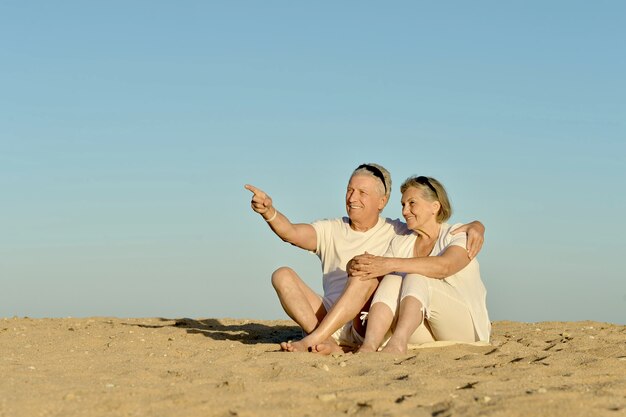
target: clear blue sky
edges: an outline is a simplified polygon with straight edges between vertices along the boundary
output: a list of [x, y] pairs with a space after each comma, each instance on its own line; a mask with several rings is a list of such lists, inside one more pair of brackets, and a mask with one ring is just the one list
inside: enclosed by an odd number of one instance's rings
[[569, 1], [504, 2], [328, 2], [2, 1], [0, 7], [0, 316], [60, 317], [68, 316], [285, 318], [269, 283], [271, 271], [284, 264], [296, 268], [313, 288], [321, 290], [319, 262], [315, 256], [281, 242], [249, 207], [250, 193], [242, 187], [249, 182], [269, 192], [279, 210], [298, 223], [345, 215], [344, 195], [349, 173], [361, 162], [377, 162], [390, 169], [395, 183], [386, 216], [401, 218], [398, 187], [405, 178], [416, 173], [436, 177], [447, 186], [455, 211], [453, 223], [480, 219], [487, 227], [485, 246], [479, 256], [492, 319], [528, 321], [589, 319], [626, 324], [626, 219], [626, 55], [624, 51], [626, 3], [619, 1]]

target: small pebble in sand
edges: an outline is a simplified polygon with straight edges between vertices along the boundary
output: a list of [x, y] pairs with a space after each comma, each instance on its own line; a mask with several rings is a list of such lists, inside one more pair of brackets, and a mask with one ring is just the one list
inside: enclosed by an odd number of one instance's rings
[[327, 394], [321, 394], [317, 396], [319, 400], [323, 402], [327, 402], [335, 400], [337, 397], [338, 396], [334, 393], [331, 393]]

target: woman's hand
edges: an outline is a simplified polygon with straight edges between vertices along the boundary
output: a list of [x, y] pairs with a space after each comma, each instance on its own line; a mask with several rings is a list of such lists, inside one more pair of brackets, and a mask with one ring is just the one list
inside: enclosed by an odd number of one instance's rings
[[454, 234], [463, 232], [467, 233], [467, 251], [469, 259], [473, 259], [480, 251], [484, 242], [484, 238], [485, 228], [483, 224], [479, 221], [475, 221], [464, 225], [458, 228], [451, 232], [451, 234]]
[[354, 257], [347, 265], [348, 276], [357, 277], [362, 281], [376, 279], [385, 275], [390, 272], [388, 262], [388, 258], [373, 255], [366, 252], [365, 254]]

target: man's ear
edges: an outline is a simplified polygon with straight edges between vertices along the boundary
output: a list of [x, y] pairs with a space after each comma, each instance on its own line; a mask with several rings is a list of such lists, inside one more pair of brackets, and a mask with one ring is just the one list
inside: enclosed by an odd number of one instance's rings
[[381, 198], [379, 206], [379, 211], [382, 211], [386, 205], [387, 204], [388, 196], [386, 195]]

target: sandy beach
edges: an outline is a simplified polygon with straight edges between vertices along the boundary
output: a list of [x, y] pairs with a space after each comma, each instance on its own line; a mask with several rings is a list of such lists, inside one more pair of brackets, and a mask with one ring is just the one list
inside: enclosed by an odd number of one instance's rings
[[324, 356], [308, 353], [285, 353], [279, 351], [278, 342], [298, 338], [301, 332], [293, 322], [221, 319], [107, 318], [108, 317], [54, 319], [0, 318], [0, 417], [79, 416], [332, 416], [336, 415], [391, 416], [626, 416], [626, 326], [596, 322], [554, 322], [526, 323], [503, 321], [494, 322], [491, 346], [455, 345], [413, 349], [408, 354], [396, 356], [378, 353]]

